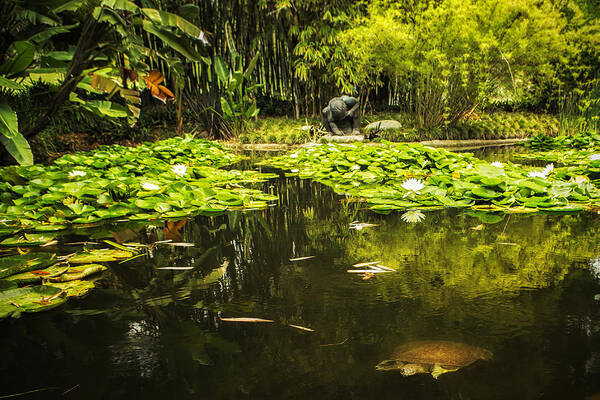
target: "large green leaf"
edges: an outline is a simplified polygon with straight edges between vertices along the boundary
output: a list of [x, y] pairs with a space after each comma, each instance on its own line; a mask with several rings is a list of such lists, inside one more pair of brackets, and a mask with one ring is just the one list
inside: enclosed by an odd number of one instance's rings
[[0, 140], [8, 151], [15, 159], [20, 165], [33, 165], [33, 155], [30, 148], [29, 144], [25, 138], [19, 133], [16, 134], [18, 135], [11, 139], [1, 136]]
[[199, 7], [194, 4], [189, 3], [191, 4], [184, 4], [180, 6], [179, 7], [179, 15], [188, 20], [193, 20], [197, 18], [198, 18], [200, 11]]
[[[9, 139], [15, 138], [18, 134], [18, 121], [16, 112], [5, 102], [0, 103], [0, 134], [6, 138]], [[2, 83], [0, 80], [0, 84]]]
[[68, 11], [74, 12], [76, 11], [84, 4], [84, 0], [72, 0], [68, 1], [61, 1], [59, 5], [52, 10], [56, 14], [63, 13], [61, 12]]
[[[80, 24], [76, 24], [61, 26], [51, 27], [35, 34], [27, 40], [38, 45], [41, 45], [48, 41], [51, 38], [56, 35], [64, 33], [70, 33], [71, 29], [76, 27]], [[74, 0], [77, 1], [81, 0]]]
[[111, 8], [117, 10], [121, 10], [133, 12], [138, 12], [139, 8], [134, 2], [127, 0], [103, 0], [100, 6]]
[[5, 88], [13, 90], [24, 90], [25, 88], [24, 86], [14, 81], [8, 79], [2, 76], [0, 76], [0, 88]]
[[198, 51], [190, 45], [189, 39], [179, 36], [165, 29], [158, 27], [148, 20], [143, 21], [143, 29], [156, 36], [173, 49], [181, 54], [189, 60], [200, 62], [202, 58]]
[[260, 53], [258, 52], [257, 52], [251, 61], [246, 69], [246, 70], [243, 75], [244, 79], [248, 81], [250, 79], [254, 69], [258, 61]]
[[222, 85], [227, 86], [229, 82], [229, 71], [224, 62], [219, 56], [215, 56], [214, 60], [215, 70], [216, 73], [218, 78]]
[[176, 27], [185, 33], [197, 39], [204, 38], [205, 32], [181, 16], [164, 11], [160, 11], [152, 8], [141, 8], [143, 14], [149, 18], [154, 23], [159, 26], [163, 26]]
[[221, 106], [223, 113], [223, 115], [227, 118], [233, 118], [234, 116], [231, 108], [229, 104], [225, 98], [223, 97], [221, 97]]
[[33, 61], [35, 51], [35, 47], [32, 43], [25, 41], [16, 41], [10, 45], [7, 52], [11, 58], [6, 62], [0, 66], [0, 74], [9, 75], [16, 74], [25, 70]]

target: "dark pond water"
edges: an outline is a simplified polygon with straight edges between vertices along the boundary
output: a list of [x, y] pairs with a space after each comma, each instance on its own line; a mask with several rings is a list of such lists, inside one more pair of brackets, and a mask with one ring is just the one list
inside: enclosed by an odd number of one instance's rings
[[[105, 239], [151, 243], [165, 239], [194, 243], [194, 247], [158, 246], [149, 256], [114, 265], [98, 280], [98, 288], [81, 300], [71, 300], [61, 309], [0, 322], [0, 396], [37, 389], [46, 389], [22, 398], [135, 399], [584, 399], [600, 392], [600, 302], [594, 299], [600, 292], [600, 215], [594, 214], [484, 216], [457, 210], [429, 212], [421, 223], [404, 223], [400, 213], [378, 215], [365, 209], [363, 204], [350, 203], [319, 184], [283, 177], [265, 186], [280, 197], [280, 205], [263, 211], [237, 212], [176, 223], [124, 224], [78, 231], [63, 239], [64, 243]], [[396, 372], [375, 371], [375, 365], [388, 358], [398, 344], [416, 340], [448, 340], [472, 344], [493, 351], [493, 358], [435, 378], [424, 374], [406, 377]], [[366, 280], [346, 272], [354, 263], [377, 261], [398, 271]], [[272, 319], [272, 324], [221, 322], [220, 317], [251, 317]], [[369, 222], [379, 225], [357, 231], [349, 228], [351, 221]], [[158, 267], [194, 267], [190, 270], [162, 270]], [[292, 328], [289, 324], [312, 328], [314, 333]], [[74, 245], [59, 249], [66, 254], [80, 247]], [[289, 261], [302, 256], [315, 256], [301, 261]]]

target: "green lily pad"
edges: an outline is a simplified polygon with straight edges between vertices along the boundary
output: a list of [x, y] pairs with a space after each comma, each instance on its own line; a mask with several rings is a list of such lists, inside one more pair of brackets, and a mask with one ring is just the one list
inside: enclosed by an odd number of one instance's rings
[[13, 289], [18, 287], [17, 283], [7, 280], [2, 279], [1, 281], [0, 279], [0, 291], [1, 291], [9, 289]]
[[76, 254], [68, 259], [69, 263], [74, 264], [87, 264], [103, 262], [108, 262], [121, 260], [125, 259], [130, 258], [135, 255], [133, 252], [115, 249], [99, 249], [95, 250], [91, 250], [81, 253]]
[[88, 293], [91, 289], [95, 288], [94, 282], [86, 280], [72, 280], [74, 281], [62, 282], [53, 282], [47, 285], [58, 288], [66, 292], [66, 297], [81, 297]]
[[53, 263], [55, 255], [50, 253], [30, 253], [26, 254], [4, 257], [0, 258], [0, 278], [2, 278], [21, 273], [44, 268]]
[[502, 194], [495, 191], [491, 189], [484, 187], [477, 187], [472, 189], [472, 193], [477, 196], [480, 197], [487, 199], [492, 199], [497, 198], [502, 196]]
[[49, 278], [50, 281], [55, 282], [67, 282], [76, 280], [80, 280], [92, 275], [103, 271], [107, 269], [105, 266], [98, 264], [86, 264], [80, 266], [72, 267], [66, 272], [57, 277]]
[[26, 272], [9, 276], [9, 277], [4, 278], [8, 281], [14, 282], [20, 284], [20, 285], [37, 283], [42, 281], [42, 279], [46, 279], [57, 275], [63, 273], [67, 270], [64, 263], [58, 263], [54, 265], [47, 268], [35, 271]]
[[45, 311], [59, 306], [65, 302], [65, 298], [58, 296], [63, 290], [55, 287], [42, 285], [44, 286], [37, 286], [11, 289], [0, 291], [0, 318], [4, 318], [12, 315], [17, 316], [23, 312], [36, 312]]
[[31, 234], [25, 233], [27, 234], [12, 237], [5, 239], [1, 242], [0, 241], [0, 246], [11, 247], [19, 247], [36, 246], [40, 245], [45, 244], [55, 239], [55, 236], [51, 235], [41, 234]]

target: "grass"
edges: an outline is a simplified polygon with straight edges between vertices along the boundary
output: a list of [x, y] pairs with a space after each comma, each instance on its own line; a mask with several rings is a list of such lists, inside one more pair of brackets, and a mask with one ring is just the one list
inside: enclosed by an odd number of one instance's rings
[[268, 117], [249, 122], [247, 131], [236, 138], [238, 142], [245, 144], [266, 143], [291, 144], [299, 144], [308, 142], [313, 140], [313, 135], [309, 129], [302, 129], [303, 126], [313, 126], [318, 127], [321, 121], [315, 118], [304, 120], [298, 120], [282, 117]]
[[[516, 138], [525, 138], [542, 133], [553, 136], [559, 133], [559, 121], [556, 116], [527, 113], [495, 112], [480, 114], [449, 127], [426, 129], [411, 127], [410, 120], [406, 114], [398, 113], [383, 113], [371, 114], [363, 116], [361, 125], [362, 131], [369, 123], [381, 120], [396, 120], [402, 123], [402, 129], [384, 131], [379, 133], [379, 139], [397, 142], [405, 142], [429, 140], [466, 140], [470, 139], [485, 140]], [[303, 126], [320, 127], [320, 120], [316, 118], [305, 120], [298, 120], [282, 117], [266, 117], [250, 122], [246, 133], [240, 135], [235, 139], [242, 144], [267, 143], [290, 144], [299, 144], [314, 140], [310, 130], [302, 130]]]

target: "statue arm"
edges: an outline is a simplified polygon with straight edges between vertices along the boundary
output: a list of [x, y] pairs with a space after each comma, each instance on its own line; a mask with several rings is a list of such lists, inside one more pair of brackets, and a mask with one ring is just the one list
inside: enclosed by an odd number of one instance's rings
[[347, 112], [347, 116], [354, 117], [356, 112], [358, 111], [359, 107], [360, 104], [357, 101], [356, 104]]
[[331, 129], [335, 135], [344, 135], [344, 133], [338, 128], [337, 124], [333, 121], [329, 121], [329, 126], [330, 124]]

